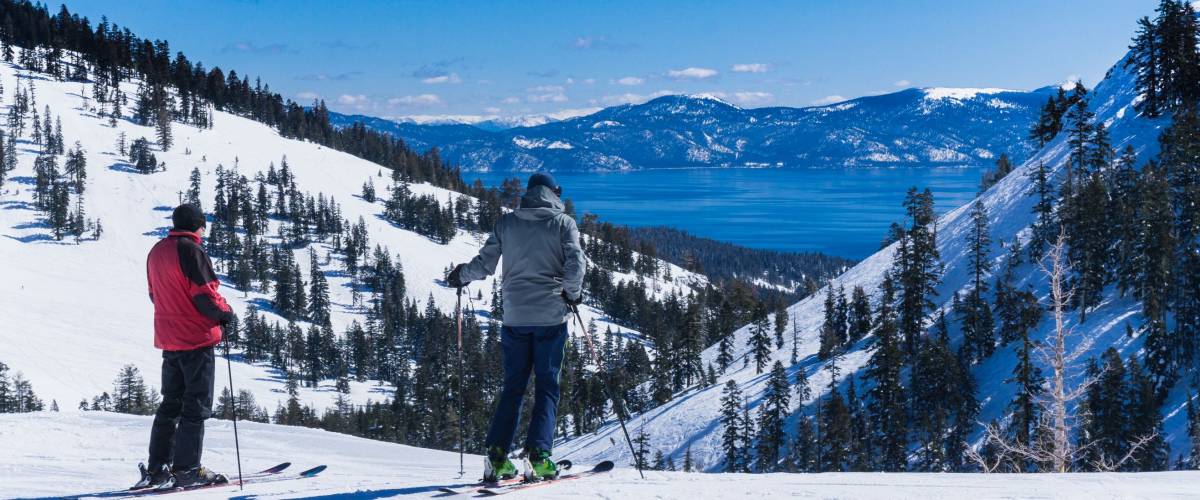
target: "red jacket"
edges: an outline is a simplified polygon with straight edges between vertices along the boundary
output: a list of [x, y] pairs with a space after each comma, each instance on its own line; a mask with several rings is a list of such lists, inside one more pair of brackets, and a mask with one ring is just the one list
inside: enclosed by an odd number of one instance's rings
[[193, 350], [218, 344], [222, 337], [221, 325], [233, 317], [232, 309], [218, 292], [220, 283], [212, 269], [211, 261], [200, 247], [200, 238], [196, 233], [173, 230], [153, 247], [147, 258], [147, 274], [150, 298], [154, 305], [155, 347], [169, 351]]

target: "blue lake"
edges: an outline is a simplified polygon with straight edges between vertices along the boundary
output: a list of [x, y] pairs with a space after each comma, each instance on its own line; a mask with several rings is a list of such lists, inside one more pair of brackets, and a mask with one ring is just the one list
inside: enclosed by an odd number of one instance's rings
[[[555, 173], [566, 197], [573, 200], [579, 213], [593, 213], [610, 222], [638, 226], [667, 225], [699, 235], [750, 247], [788, 251], [816, 251], [860, 260], [876, 251], [890, 223], [903, 219], [902, 201], [909, 186], [928, 187], [935, 193], [935, 207], [940, 214], [973, 199], [985, 167], [933, 167], [923, 168], [656, 169], [619, 173]], [[469, 183], [479, 178], [485, 185], [498, 185], [505, 177], [520, 176], [523, 182], [528, 174], [465, 172], [464, 177]]]

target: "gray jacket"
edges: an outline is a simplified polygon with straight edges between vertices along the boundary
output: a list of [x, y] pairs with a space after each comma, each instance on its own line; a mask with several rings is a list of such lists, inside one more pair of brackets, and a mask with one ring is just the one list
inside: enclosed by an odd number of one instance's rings
[[501, 216], [479, 254], [461, 270], [461, 279], [465, 282], [481, 279], [493, 273], [502, 254], [505, 258], [502, 272], [503, 324], [510, 326], [551, 326], [561, 324], [568, 320], [569, 309], [561, 296], [563, 289], [572, 298], [581, 296], [585, 267], [585, 260], [580, 244], [580, 235], [575, 221], [563, 212], [563, 204], [557, 195], [546, 186], [536, 186], [527, 192], [521, 200], [520, 208]]

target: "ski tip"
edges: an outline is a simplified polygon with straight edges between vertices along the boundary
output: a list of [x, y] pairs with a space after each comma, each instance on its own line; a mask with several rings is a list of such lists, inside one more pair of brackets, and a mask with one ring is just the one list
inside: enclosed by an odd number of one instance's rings
[[324, 471], [328, 467], [325, 465], [319, 465], [319, 466], [300, 472], [299, 476], [306, 477], [312, 477]]
[[261, 474], [273, 474], [281, 472], [291, 466], [291, 462], [284, 462], [259, 472]]
[[614, 462], [610, 461], [604, 461], [595, 465], [592, 470], [594, 472], [607, 472], [613, 470], [615, 466]]

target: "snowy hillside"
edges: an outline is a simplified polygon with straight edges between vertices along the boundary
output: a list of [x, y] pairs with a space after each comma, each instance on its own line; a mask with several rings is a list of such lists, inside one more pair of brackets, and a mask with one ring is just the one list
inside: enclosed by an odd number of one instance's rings
[[[336, 200], [346, 221], [365, 221], [370, 248], [380, 245], [390, 250], [404, 270], [408, 297], [423, 305], [430, 298], [446, 314], [454, 311], [455, 291], [439, 284], [448, 266], [473, 258], [487, 235], [461, 231], [445, 246], [417, 233], [398, 228], [382, 217], [383, 201], [367, 202], [358, 194], [368, 178], [381, 188], [390, 184], [388, 171], [376, 164], [313, 143], [283, 138], [265, 124], [214, 110], [211, 130], [175, 123], [173, 148], [154, 152], [167, 170], [146, 175], [137, 172], [117, 150], [118, 139], [155, 138], [154, 129], [120, 119], [113, 128], [106, 119], [82, 108], [93, 84], [59, 82], [0, 63], [0, 77], [4, 90], [2, 110], [6, 115], [16, 89], [34, 85], [38, 113], [47, 106], [59, 117], [68, 148], [77, 140], [87, 156], [86, 215], [101, 222], [104, 234], [98, 239], [55, 241], [33, 204], [34, 161], [41, 148], [24, 137], [17, 142], [17, 165], [0, 194], [0, 356], [13, 372], [22, 372], [48, 406], [53, 399], [65, 411], [74, 409], [80, 400], [112, 390], [112, 381], [121, 367], [130, 363], [139, 368], [149, 385], [158, 386], [159, 352], [152, 347], [152, 306], [146, 295], [145, 259], [150, 247], [169, 229], [171, 211], [188, 188], [190, 171], [197, 167], [202, 175], [201, 201], [212, 210], [217, 168], [233, 169], [251, 179], [286, 160], [300, 190]], [[329, 283], [333, 330], [340, 336], [353, 321], [363, 322], [363, 308], [353, 304], [349, 281], [339, 258], [327, 259], [331, 244], [313, 244]], [[234, 361], [233, 372], [237, 389], [249, 389], [268, 410], [286, 398], [282, 372], [262, 365]], [[223, 292], [240, 318], [250, 305], [257, 305], [271, 322], [288, 322], [268, 311], [271, 297], [260, 293], [244, 294], [229, 286], [230, 279], [222, 275]], [[673, 281], [655, 280], [654, 292], [661, 296], [705, 281], [703, 277], [672, 266]], [[318, 387], [301, 390], [301, 400], [320, 409], [331, 406], [335, 392], [331, 380]], [[390, 389], [371, 382], [352, 384], [352, 399], [358, 403], [390, 397]], [[480, 314], [489, 310], [492, 278], [469, 286], [470, 295], [483, 294], [470, 303]], [[461, 195], [425, 184], [410, 186], [414, 193], [431, 195], [444, 204]], [[309, 270], [308, 248], [293, 250], [299, 269]], [[602, 331], [609, 323], [596, 311], [586, 307], [584, 321], [595, 318]], [[124, 82], [124, 93], [135, 96], [136, 83]], [[280, 224], [273, 224], [264, 234], [277, 235]], [[218, 394], [226, 383], [218, 376]]]
[[[1192, 495], [1198, 476], [1196, 471], [1135, 474], [906, 474], [862, 473], [718, 475], [677, 472], [648, 472], [642, 481], [634, 470], [619, 464], [615, 471], [592, 480], [565, 482], [522, 492], [520, 498], [650, 498], [673, 499], [720, 498], [791, 498], [798, 497], [876, 499], [919, 498], [924, 500], [961, 498], [966, 490], [975, 499], [1008, 498], [1184, 498]], [[440, 486], [465, 484], [482, 474], [480, 457], [467, 456], [465, 480], [457, 478], [458, 455], [301, 428], [245, 423], [239, 426], [242, 459], [246, 470], [257, 470], [285, 460], [293, 462], [292, 470], [301, 470], [320, 463], [330, 467], [317, 478], [252, 485], [240, 492], [233, 486], [179, 494], [177, 498], [320, 498], [324, 499], [445, 498], [435, 489]], [[126, 488], [136, 474], [136, 463], [145, 445], [151, 418], [102, 413], [68, 414], [41, 413], [24, 415], [0, 415], [0, 442], [6, 445], [0, 456], [0, 498], [96, 498], [94, 494]], [[205, 462], [219, 472], [236, 474], [231, 423], [216, 420], [209, 425], [206, 438]]]
[[[631, 433], [643, 429], [651, 439], [650, 448], [680, 459], [688, 448], [708, 470], [721, 470], [723, 458], [718, 417], [722, 386], [728, 380], [737, 381], [754, 415], [766, 388], [767, 373], [756, 374], [753, 365], [744, 368], [741, 360], [749, 354], [749, 328], [744, 327], [735, 334], [733, 364], [714, 386], [676, 395], [675, 400], [631, 420]], [[1017, 237], [1027, 242], [1033, 217], [1030, 172], [1043, 162], [1059, 180], [1064, 174], [1068, 150], [1065, 134], [1061, 134], [979, 198], [988, 210], [995, 269], [1000, 269], [1007, 253], [1000, 245]], [[1166, 122], [1136, 117], [1132, 105], [1137, 97], [1133, 76], [1119, 62], [1090, 95], [1090, 108], [1111, 132], [1112, 146], [1119, 150], [1131, 144], [1142, 162], [1156, 155], [1158, 131]], [[1136, 331], [1142, 321], [1140, 304], [1127, 297], [1123, 299], [1110, 287], [1098, 308], [1088, 313], [1086, 323], [1079, 324], [1079, 314], [1069, 315], [1069, 325], [1095, 341], [1090, 354], [1098, 357], [1105, 348], [1114, 347], [1125, 357], [1139, 351], [1143, 339], [1125, 336], [1127, 324]], [[789, 328], [799, 328], [798, 364], [788, 362], [793, 347], [790, 334], [782, 348], [774, 351], [769, 362], [782, 361], [790, 381], [798, 370], [806, 370], [815, 396], [826, 391], [830, 373], [817, 358], [825, 290], [788, 308]], [[968, 240], [971, 224], [970, 203], [946, 213], [937, 220], [937, 245], [945, 268], [936, 299], [938, 307], [948, 311], [952, 295], [969, 284]], [[1004, 381], [1009, 378], [1015, 363], [1012, 344], [973, 368], [981, 410], [978, 420], [983, 422], [1002, 417], [1005, 407], [1012, 398], [1014, 387]], [[567, 454], [591, 459], [608, 458], [629, 462], [629, 454], [616, 427], [610, 426], [599, 433], [569, 441], [562, 447]], [[863, 286], [876, 302], [884, 273], [892, 266], [895, 243], [859, 263], [837, 279], [835, 285]], [[1178, 452], [1187, 454], [1184, 403], [1185, 384], [1178, 384], [1163, 406], [1166, 438], [1172, 449], [1172, 461]], [[838, 362], [843, 380], [861, 370], [872, 352], [872, 336], [854, 345]], [[1018, 268], [1019, 288], [1031, 284], [1042, 303], [1047, 303], [1048, 288], [1043, 275], [1034, 265], [1027, 262]], [[1036, 341], [1044, 338], [1053, 327], [1053, 321], [1043, 320], [1031, 335]], [[970, 96], [942, 92], [937, 98], [947, 100], [963, 99]], [[714, 346], [705, 351], [705, 362], [714, 362], [718, 349]], [[796, 416], [794, 399], [792, 413], [785, 428], [794, 433]], [[961, 336], [952, 327], [950, 340], [955, 347], [961, 342]], [[981, 99], [991, 94], [979, 92], [971, 95]]]
[[[575, 170], [621, 170], [634, 168], [810, 166], [989, 165], [1003, 152], [1020, 161], [1034, 152], [1025, 139], [1027, 128], [1055, 87], [1048, 87], [1032, 91], [956, 88], [914, 88], [888, 94], [858, 98], [836, 104], [802, 108], [776, 107], [745, 109], [710, 96], [667, 95], [642, 104], [614, 106], [585, 116], [543, 124], [498, 130], [463, 123], [449, 124], [400, 123], [362, 116], [365, 126], [396, 135], [421, 151], [436, 146], [443, 157], [470, 170], [486, 171]], [[335, 124], [348, 125], [361, 117], [334, 115]]]

